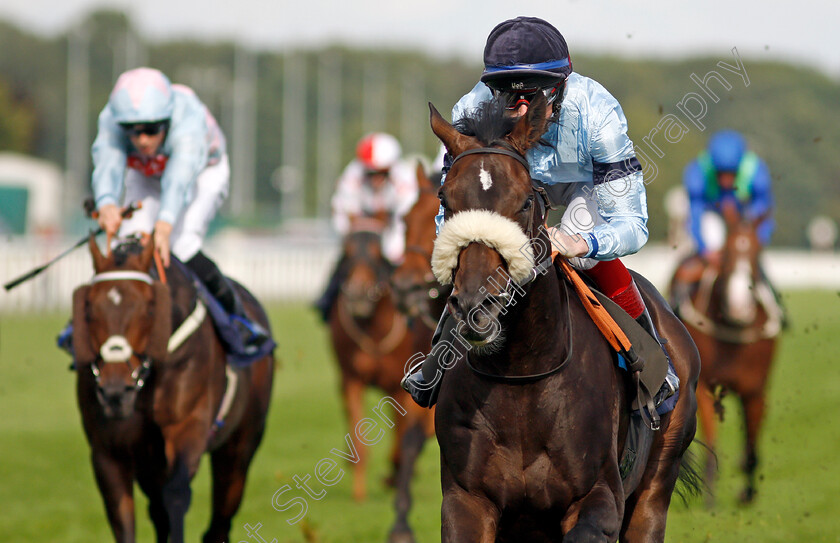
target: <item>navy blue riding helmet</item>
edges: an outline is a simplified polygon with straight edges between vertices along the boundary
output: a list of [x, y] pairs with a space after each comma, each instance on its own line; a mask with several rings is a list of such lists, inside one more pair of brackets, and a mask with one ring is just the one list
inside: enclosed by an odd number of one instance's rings
[[503, 22], [496, 26], [488, 37], [484, 52], [484, 70], [481, 79], [497, 96], [501, 94], [507, 99], [509, 108], [513, 109], [523, 102], [528, 103], [539, 89], [543, 91], [550, 104], [559, 96], [564, 81], [572, 71], [572, 64], [566, 41], [558, 30], [545, 20], [533, 17], [518, 17]]

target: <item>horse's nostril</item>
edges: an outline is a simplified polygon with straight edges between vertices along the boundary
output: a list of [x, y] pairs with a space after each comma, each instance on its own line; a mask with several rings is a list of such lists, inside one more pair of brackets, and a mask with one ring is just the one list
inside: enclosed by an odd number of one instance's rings
[[463, 312], [457, 295], [451, 295], [446, 302], [450, 312], [456, 319], [463, 320]]

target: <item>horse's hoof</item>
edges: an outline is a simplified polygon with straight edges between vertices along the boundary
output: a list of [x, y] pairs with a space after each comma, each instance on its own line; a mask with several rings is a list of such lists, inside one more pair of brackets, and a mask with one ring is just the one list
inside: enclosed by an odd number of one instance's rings
[[755, 489], [751, 487], [748, 487], [743, 490], [739, 496], [739, 503], [742, 505], [748, 505], [754, 502], [756, 493]]
[[391, 532], [388, 539], [387, 543], [415, 543], [415, 540], [411, 531], [406, 532]]

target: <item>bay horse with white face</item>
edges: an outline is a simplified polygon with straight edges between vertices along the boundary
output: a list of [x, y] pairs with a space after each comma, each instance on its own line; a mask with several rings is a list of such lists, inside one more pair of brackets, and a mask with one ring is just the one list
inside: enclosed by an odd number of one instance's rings
[[630, 415], [626, 374], [616, 366], [613, 352], [558, 269], [543, 257], [550, 242], [543, 228], [544, 209], [534, 188], [524, 156], [546, 130], [546, 102], [539, 94], [526, 115], [517, 120], [506, 116], [502, 105], [488, 101], [455, 129], [432, 106], [431, 127], [455, 160], [439, 193], [447, 218], [436, 243], [433, 263], [438, 280], [454, 284], [449, 306], [465, 342], [452, 346], [451, 367], [443, 380], [437, 405], [435, 425], [441, 452], [442, 542], [500, 542], [663, 541], [670, 500], [696, 426], [694, 392], [700, 363], [689, 334], [648, 281], [635, 277], [658, 330], [668, 339], [668, 350], [682, 384], [676, 408], [663, 416], [648, 457], [638, 484], [625, 489], [618, 466]]
[[[190, 484], [204, 452], [211, 453], [213, 496], [211, 523], [203, 537], [203, 543], [228, 543], [231, 521], [242, 499], [248, 467], [263, 435], [272, 386], [274, 359], [271, 353], [241, 370], [227, 366], [225, 351], [190, 278], [178, 262], [169, 267], [166, 284], [148, 274], [154, 250], [152, 239], [143, 250], [138, 243], [121, 246], [104, 257], [92, 236], [90, 246], [96, 275], [73, 293], [73, 347], [77, 375], [77, 396], [85, 432], [90, 445], [93, 468], [115, 540], [120, 543], [135, 542], [134, 480], [149, 498], [149, 511], [158, 543], [184, 542], [184, 518], [191, 501]], [[261, 307], [245, 289], [236, 284], [248, 314], [268, 331], [270, 325]]]
[[[721, 253], [719, 265], [706, 262], [698, 257], [689, 258], [676, 270], [671, 285], [671, 293], [680, 292], [675, 308], [694, 340], [700, 353], [702, 366], [698, 387], [698, 407], [704, 439], [710, 450], [706, 463], [706, 479], [711, 487], [716, 475], [714, 450], [717, 439], [717, 418], [723, 418], [721, 399], [729, 390], [736, 394], [742, 407], [745, 427], [745, 455], [742, 466], [748, 480], [740, 496], [742, 503], [752, 502], [756, 493], [757, 443], [765, 409], [765, 392], [779, 335], [785, 317], [760, 267], [761, 244], [756, 229], [766, 217], [748, 218], [741, 216], [734, 202], [725, 202], [721, 211], [728, 231]], [[700, 275], [698, 280], [685, 284], [685, 277]], [[699, 274], [691, 270], [699, 267]], [[707, 502], [713, 503], [710, 494]]]

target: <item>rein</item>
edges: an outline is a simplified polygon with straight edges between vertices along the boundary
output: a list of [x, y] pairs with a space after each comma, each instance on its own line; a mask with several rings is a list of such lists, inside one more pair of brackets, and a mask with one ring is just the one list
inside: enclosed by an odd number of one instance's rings
[[567, 342], [568, 351], [563, 361], [558, 365], [552, 369], [542, 373], [519, 376], [517, 375], [511, 376], [488, 373], [478, 369], [470, 361], [470, 357], [466, 356], [466, 363], [470, 370], [481, 378], [495, 382], [513, 385], [520, 385], [531, 384], [540, 381], [557, 373], [563, 369], [571, 359], [574, 351], [573, 346], [573, 321], [571, 318], [571, 312], [569, 290], [568, 286], [564, 289], [567, 312], [568, 332]]
[[339, 303], [337, 310], [340, 322], [344, 330], [350, 337], [363, 351], [372, 356], [382, 356], [390, 353], [402, 342], [407, 332], [407, 322], [405, 316], [395, 310], [391, 328], [383, 339], [378, 342], [373, 339], [360, 328], [356, 323], [353, 317], [349, 315], [343, 303]]
[[[736, 344], [749, 344], [760, 340], [775, 338], [782, 331], [782, 316], [774, 304], [769, 304], [762, 300], [758, 301], [768, 314], [768, 320], [760, 327], [754, 325], [744, 328], [731, 326], [712, 319], [707, 314], [711, 301], [711, 294], [714, 284], [718, 278], [718, 272], [708, 266], [702, 275], [698, 291], [699, 307], [693, 303], [690, 296], [686, 297], [677, 308], [680, 316], [685, 322], [699, 331], [720, 341]], [[768, 288], [764, 287], [758, 291]]]

